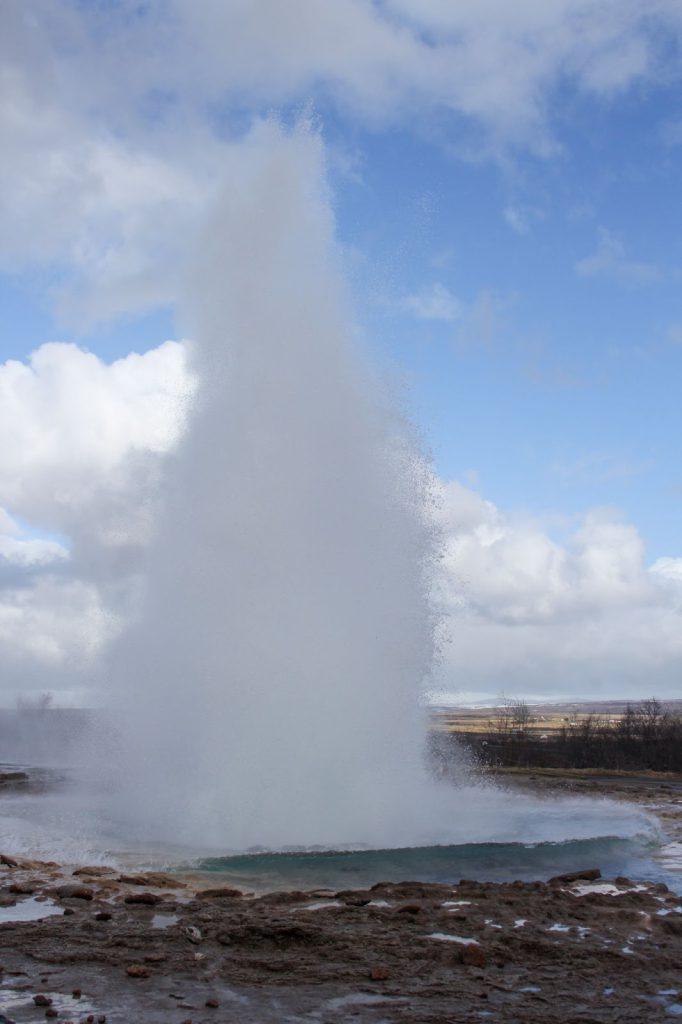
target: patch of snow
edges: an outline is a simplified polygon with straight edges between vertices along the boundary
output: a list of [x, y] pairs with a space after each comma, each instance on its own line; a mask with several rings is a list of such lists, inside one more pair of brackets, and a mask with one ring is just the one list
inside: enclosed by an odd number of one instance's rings
[[573, 895], [578, 896], [585, 896], [593, 893], [595, 894], [619, 896], [634, 892], [647, 891], [648, 885], [641, 884], [625, 888], [620, 888], [610, 883], [587, 883], [589, 884], [578, 885], [567, 890]]
[[453, 942], [464, 945], [479, 945], [476, 939], [457, 936], [439, 932], [435, 932], [425, 936], [428, 938], [441, 941]]

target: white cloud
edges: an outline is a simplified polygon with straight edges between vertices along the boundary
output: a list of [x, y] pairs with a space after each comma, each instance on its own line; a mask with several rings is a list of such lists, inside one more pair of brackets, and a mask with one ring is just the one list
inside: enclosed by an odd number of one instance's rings
[[70, 343], [49, 343], [38, 348], [25, 363], [13, 360], [0, 365], [0, 580], [0, 663], [4, 696], [26, 689], [83, 690], [101, 646], [131, 611], [165, 453], [177, 442], [194, 386], [183, 344], [169, 341], [143, 354], [133, 353], [110, 364]]
[[[0, 502], [13, 515], [46, 528], [70, 534], [81, 530], [86, 522], [112, 539], [140, 528], [137, 512], [144, 505], [145, 489], [141, 482], [146, 471], [152, 479], [155, 471], [152, 462], [176, 442], [193, 386], [187, 367], [185, 348], [180, 343], [169, 341], [143, 354], [132, 353], [110, 364], [70, 343], [44, 343], [24, 362], [10, 360], [0, 365]], [[128, 503], [127, 496], [134, 489], [135, 501]]]
[[443, 127], [448, 149], [500, 155], [518, 147], [546, 154], [556, 151], [553, 114], [567, 86], [605, 99], [641, 80], [653, 81], [668, 69], [669, 41], [682, 31], [682, 15], [676, 0], [528, 0], [510, 5], [506, 0], [388, 0], [380, 5], [368, 0], [237, 0], [226, 5], [222, 0], [153, 0], [143, 5], [10, 0], [4, 4], [0, 54], [0, 214], [3, 220], [0, 265], [13, 268], [48, 262], [61, 279], [57, 297], [64, 313], [86, 320], [176, 301], [200, 223], [225, 174], [232, 112], [239, 111], [238, 124], [276, 108], [315, 102], [328, 103], [373, 127], [434, 120]]
[[72, 666], [82, 669], [84, 663], [90, 668], [94, 656], [113, 626], [113, 617], [102, 605], [100, 596], [95, 588], [77, 580], [67, 580], [46, 575], [29, 586], [0, 590], [0, 643], [3, 653], [3, 668], [5, 672], [15, 669], [26, 670], [30, 679], [42, 668], [62, 670]]
[[538, 524], [513, 521], [470, 489], [453, 482], [444, 487], [443, 514], [447, 539], [444, 571], [439, 594], [451, 640], [446, 646], [441, 674], [443, 689], [495, 693], [608, 695], [615, 696], [677, 695], [682, 664], [682, 559], [666, 558], [647, 568], [643, 543], [635, 528], [606, 512], [591, 512], [567, 543], [557, 543]]
[[402, 302], [402, 307], [416, 317], [422, 319], [449, 322], [454, 322], [462, 315], [463, 305], [446, 286], [438, 281], [428, 286], [425, 286], [414, 294], [405, 297]]
[[7, 514], [0, 508], [0, 568], [4, 565], [28, 567], [41, 566], [68, 558], [68, 550], [63, 544], [57, 541], [39, 537], [32, 537], [22, 536], [23, 532]]
[[590, 277], [604, 275], [627, 282], [645, 284], [660, 280], [662, 276], [660, 269], [652, 263], [634, 260], [629, 257], [623, 242], [606, 229], [600, 228], [597, 245], [594, 252], [576, 263], [577, 274]]
[[[13, 395], [9, 412], [3, 399], [1, 432], [13, 430], [11, 444], [0, 449], [0, 667], [6, 681], [5, 692], [27, 690], [83, 691], [104, 643], [133, 612], [140, 560], [117, 552], [143, 549], [148, 533], [139, 529], [139, 510], [153, 497], [163, 454], [172, 448], [182, 428], [184, 397], [192, 386], [182, 346], [168, 342], [153, 351], [107, 364], [69, 344], [43, 345], [27, 364], [9, 362], [0, 367], [0, 396]], [[635, 528], [608, 512], [592, 511], [567, 542], [558, 543], [537, 522], [513, 520], [471, 488], [454, 482], [444, 486], [440, 515], [446, 544], [436, 591], [447, 635], [439, 682], [449, 690], [551, 694], [671, 695], [678, 691], [682, 654], [682, 559], [670, 556], [647, 568], [643, 543]], [[68, 533], [69, 547], [49, 535], [54, 531]], [[43, 534], [22, 525], [28, 518]]]

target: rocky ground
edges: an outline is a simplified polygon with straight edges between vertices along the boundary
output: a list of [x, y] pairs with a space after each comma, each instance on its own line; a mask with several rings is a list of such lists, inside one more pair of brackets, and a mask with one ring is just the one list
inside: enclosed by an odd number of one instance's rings
[[[123, 875], [111, 868], [69, 868], [0, 856], [0, 1024], [9, 1021], [136, 1022], [264, 1024], [282, 1022], [476, 1022], [528, 1024], [667, 1021], [682, 1015], [682, 899], [662, 885], [639, 884], [624, 878], [606, 881], [590, 870], [546, 882], [496, 884], [462, 880], [457, 885], [379, 884], [368, 890], [295, 892], [251, 896], [229, 888], [215, 888], [204, 878], [159, 874]], [[638, 803], [668, 813], [669, 827], [679, 823], [680, 803], [677, 787], [662, 792], [650, 781], [636, 788]], [[559, 785], [557, 779], [531, 783], [542, 789]]]

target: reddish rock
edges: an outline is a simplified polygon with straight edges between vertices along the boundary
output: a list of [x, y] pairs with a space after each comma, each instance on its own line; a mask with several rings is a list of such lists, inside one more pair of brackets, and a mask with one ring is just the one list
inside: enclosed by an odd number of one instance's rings
[[463, 963], [468, 966], [472, 966], [481, 968], [486, 966], [486, 955], [484, 950], [479, 944], [472, 944], [463, 947], [461, 957]]
[[98, 911], [94, 916], [96, 920], [101, 921], [107, 921], [111, 920], [112, 916], [111, 912], [105, 911]]
[[415, 903], [405, 903], [397, 908], [395, 912], [398, 914], [405, 914], [416, 915], [422, 912], [422, 905]]
[[90, 888], [86, 886], [78, 884], [65, 884], [48, 891], [48, 894], [63, 899], [67, 898], [91, 901], [94, 896], [94, 891]]
[[387, 968], [379, 966], [371, 968], [369, 976], [372, 981], [385, 981], [390, 978], [390, 974]]
[[217, 1008], [220, 1006], [220, 1002], [214, 998], [210, 998], [205, 1001], [205, 1006], [209, 1008]]
[[162, 888], [185, 888], [186, 884], [167, 874], [151, 872], [130, 875], [132, 874], [119, 875], [118, 881], [125, 884], [144, 886], [152, 886]]
[[159, 895], [149, 892], [142, 892], [140, 893], [134, 893], [126, 896], [124, 902], [127, 904], [133, 904], [153, 906], [161, 902], [161, 898]]
[[148, 968], [141, 964], [131, 964], [126, 969], [126, 973], [129, 977], [136, 978], [145, 978], [149, 977], [149, 972]]
[[571, 883], [577, 881], [595, 881], [602, 877], [600, 869], [596, 868], [594, 869], [588, 869], [562, 874], [549, 879], [549, 884], [551, 885]]
[[45, 1018], [54, 1018], [58, 1017], [58, 1011], [50, 1006], [45, 1012]]
[[9, 891], [14, 894], [25, 895], [32, 895], [36, 889], [36, 884], [29, 882], [25, 882], [21, 883], [14, 883], [9, 887]]
[[76, 999], [80, 999], [82, 994], [81, 989], [79, 988], [75, 988], [72, 992], [72, 998]]
[[33, 997], [34, 1005], [41, 1007], [50, 1007], [52, 1003], [52, 999], [44, 994], [38, 994]]
[[243, 894], [240, 890], [232, 888], [225, 887], [223, 888], [218, 888], [202, 890], [197, 893], [197, 898], [220, 899], [236, 899], [241, 898]]

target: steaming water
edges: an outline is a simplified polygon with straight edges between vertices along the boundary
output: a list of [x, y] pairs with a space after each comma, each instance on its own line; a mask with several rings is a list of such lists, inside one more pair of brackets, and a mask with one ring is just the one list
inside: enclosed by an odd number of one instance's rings
[[435, 620], [430, 597], [437, 556], [430, 473], [406, 425], [383, 398], [357, 351], [334, 253], [333, 225], [318, 139], [307, 131], [285, 134], [270, 124], [234, 149], [226, 190], [205, 230], [187, 303], [199, 393], [184, 440], [169, 467], [138, 620], [112, 652], [106, 681], [117, 743], [96, 758], [107, 799], [98, 817], [135, 842], [166, 842], [197, 850], [389, 848], [634, 834], [643, 824], [618, 805], [546, 804], [479, 786], [434, 783], [423, 764], [424, 728], [416, 700], [433, 667]]
[[[137, 620], [111, 652], [104, 684], [112, 727], [98, 732], [90, 755], [91, 788], [44, 795], [40, 801], [18, 796], [3, 818], [1, 844], [68, 860], [130, 857], [165, 863], [209, 857], [208, 867], [238, 870], [223, 857], [248, 850], [401, 850], [418, 874], [413, 848], [422, 847], [423, 873], [448, 872], [476, 843], [484, 862], [491, 844], [525, 844], [641, 836], [652, 828], [643, 815], [609, 801], [544, 801], [461, 780], [461, 785], [431, 779], [423, 763], [424, 725], [416, 705], [434, 660], [435, 620], [430, 599], [437, 556], [430, 474], [405, 424], [376, 389], [356, 349], [334, 256], [333, 227], [318, 141], [306, 131], [287, 136], [270, 125], [236, 148], [228, 170], [229, 188], [216, 208], [197, 257], [188, 307], [199, 393], [188, 431], [169, 467]], [[388, 860], [357, 853], [342, 863], [385, 865]], [[457, 855], [428, 852], [439, 846], [459, 847]]]

